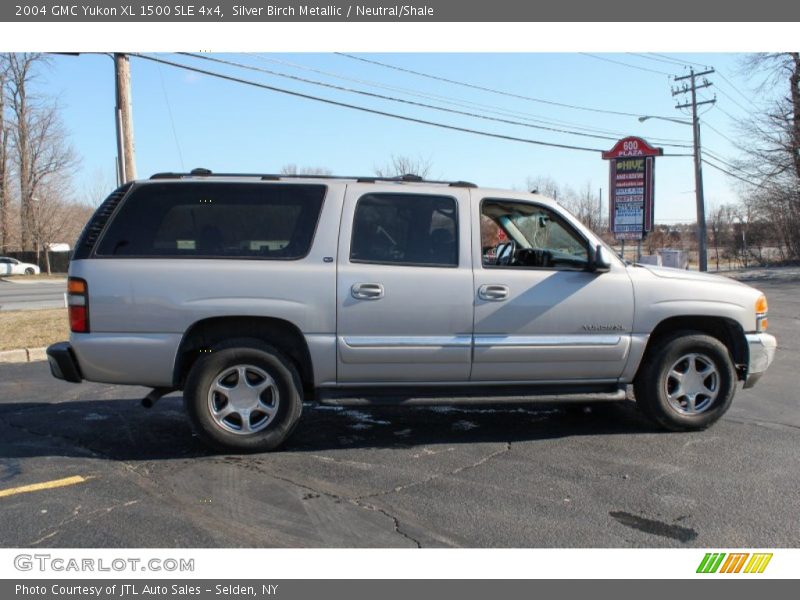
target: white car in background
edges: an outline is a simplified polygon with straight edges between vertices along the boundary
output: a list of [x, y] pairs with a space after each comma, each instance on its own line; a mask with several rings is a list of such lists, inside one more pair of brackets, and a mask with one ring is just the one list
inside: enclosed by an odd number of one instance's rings
[[8, 257], [0, 257], [0, 276], [5, 275], [29, 275], [40, 274], [40, 268], [34, 264], [22, 262], [16, 259]]

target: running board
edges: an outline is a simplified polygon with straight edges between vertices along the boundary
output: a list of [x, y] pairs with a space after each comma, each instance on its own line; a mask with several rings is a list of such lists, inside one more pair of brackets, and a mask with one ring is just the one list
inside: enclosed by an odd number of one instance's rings
[[412, 390], [407, 391], [382, 389], [379, 393], [372, 394], [362, 389], [336, 390], [319, 389], [317, 395], [319, 402], [324, 405], [335, 406], [412, 406], [457, 405], [518, 404], [531, 403], [582, 403], [623, 401], [627, 399], [626, 388], [617, 388], [606, 391], [571, 391], [556, 392], [551, 389], [538, 391], [527, 390], [523, 393], [516, 389], [513, 393], [497, 395], [495, 387], [490, 394], [475, 392], [459, 395], [450, 390], [447, 396], [440, 395], [446, 390], [439, 390], [439, 396], [427, 390], [416, 393]]

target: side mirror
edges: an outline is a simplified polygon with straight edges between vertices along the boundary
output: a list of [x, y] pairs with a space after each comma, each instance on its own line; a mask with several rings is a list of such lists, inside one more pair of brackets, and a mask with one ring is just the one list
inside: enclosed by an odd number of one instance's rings
[[589, 266], [589, 270], [596, 273], [609, 272], [611, 265], [606, 255], [606, 251], [602, 245], [598, 245], [594, 248], [590, 248], [588, 258]]

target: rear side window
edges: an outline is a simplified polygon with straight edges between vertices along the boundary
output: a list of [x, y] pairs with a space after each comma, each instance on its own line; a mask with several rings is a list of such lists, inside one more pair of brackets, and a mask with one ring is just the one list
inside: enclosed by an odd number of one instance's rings
[[386, 264], [456, 267], [458, 263], [458, 234], [456, 201], [453, 197], [416, 194], [377, 193], [362, 196], [357, 203], [354, 219], [350, 258], [352, 262], [362, 262]]
[[295, 259], [301, 258], [308, 253], [314, 236], [326, 188], [321, 185], [191, 182], [169, 183], [146, 184], [132, 191], [102, 237], [96, 252], [97, 256], [132, 257], [165, 257]]

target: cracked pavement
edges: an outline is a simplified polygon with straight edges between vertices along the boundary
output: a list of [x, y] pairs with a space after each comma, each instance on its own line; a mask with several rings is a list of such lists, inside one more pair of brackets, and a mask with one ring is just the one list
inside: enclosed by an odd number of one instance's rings
[[800, 283], [758, 282], [770, 299], [770, 329], [780, 339], [777, 361], [755, 389], [738, 393], [730, 413], [708, 431], [687, 434], [658, 432], [649, 426], [630, 403], [562, 408], [535, 406], [344, 409], [306, 405], [300, 426], [281, 453], [237, 456], [211, 453], [192, 435], [178, 395], [167, 396], [149, 411], [138, 404], [146, 389], [94, 384], [73, 385], [52, 379], [45, 363], [0, 366], [0, 491], [80, 474], [86, 481], [77, 485], [0, 497], [0, 544], [4, 547], [764, 547], [796, 547], [800, 538], [797, 453], [800, 413], [795, 381], [800, 355]]

